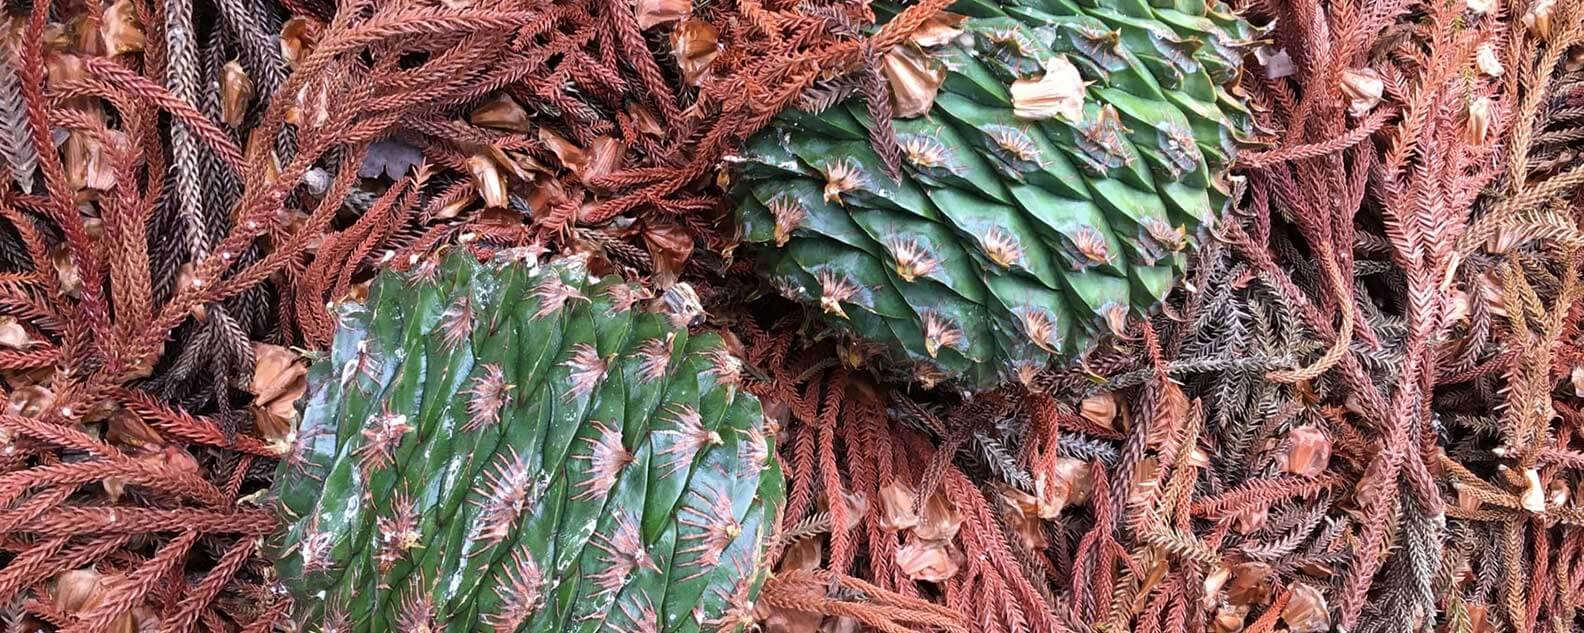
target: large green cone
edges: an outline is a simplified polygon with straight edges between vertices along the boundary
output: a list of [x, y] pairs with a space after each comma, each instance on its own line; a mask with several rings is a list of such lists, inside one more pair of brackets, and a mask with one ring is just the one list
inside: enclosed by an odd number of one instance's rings
[[268, 544], [303, 631], [665, 631], [736, 630], [745, 620], [767, 571], [762, 556], [784, 498], [784, 483], [757, 399], [736, 389], [739, 367], [716, 335], [691, 336], [664, 316], [632, 306], [639, 290], [613, 278], [594, 280], [578, 259], [539, 266], [504, 260], [482, 264], [460, 254], [446, 259], [424, 279], [382, 275], [365, 305], [345, 307], [328, 358], [314, 364], [296, 452], [280, 466], [274, 491], [286, 527]]
[[[1239, 72], [1239, 46], [1250, 39], [1250, 26], [1204, 0], [1091, 2], [1068, 0], [961, 0], [952, 10], [968, 16], [955, 40], [917, 51], [947, 76], [927, 114], [891, 121], [903, 155], [901, 181], [891, 180], [871, 143], [865, 106], [857, 99], [816, 114], [790, 110], [748, 144], [735, 183], [742, 232], [773, 284], [791, 298], [819, 305], [832, 320], [916, 366], [921, 376], [957, 378], [970, 387], [986, 387], [1087, 351], [1097, 334], [1155, 306], [1169, 290], [1190, 249], [1228, 204], [1224, 170], [1249, 123], [1246, 111], [1227, 90]], [[1014, 109], [1013, 82], [1040, 80], [1053, 65], [1087, 81], [1069, 115]]]

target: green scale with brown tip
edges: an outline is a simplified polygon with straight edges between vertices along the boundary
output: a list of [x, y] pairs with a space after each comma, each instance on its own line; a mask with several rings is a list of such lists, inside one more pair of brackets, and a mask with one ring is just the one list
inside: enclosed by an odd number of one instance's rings
[[[1163, 299], [1186, 263], [1186, 253], [1228, 205], [1226, 168], [1249, 123], [1247, 111], [1231, 93], [1252, 28], [1219, 5], [1197, 0], [961, 0], [950, 10], [963, 17], [955, 37], [941, 37], [939, 28], [908, 52], [945, 75], [931, 106], [921, 116], [891, 120], [902, 156], [900, 180], [891, 180], [871, 143], [865, 104], [855, 99], [816, 114], [793, 110], [748, 142], [734, 175], [738, 219], [764, 273], [783, 295], [818, 306], [831, 320], [918, 367], [920, 376], [951, 377], [970, 387], [987, 387], [1088, 350], [1098, 333], [1122, 323], [1128, 313], [1145, 313]], [[1042, 109], [1014, 99], [1013, 82], [1039, 97], [1045, 73], [1065, 69], [1072, 82], [1066, 108]]]
[[282, 460], [273, 490], [284, 526], [267, 544], [302, 631], [431, 631], [736, 631], [750, 620], [752, 604], [768, 572], [763, 556], [784, 500], [784, 482], [758, 400], [737, 388], [740, 367], [715, 334], [693, 335], [664, 315], [640, 309], [641, 290], [615, 278], [593, 279], [581, 259], [562, 259], [543, 265], [503, 257], [484, 263], [456, 254], [413, 275], [382, 274], [364, 305], [343, 305], [331, 350], [309, 370], [309, 390], [294, 451]]

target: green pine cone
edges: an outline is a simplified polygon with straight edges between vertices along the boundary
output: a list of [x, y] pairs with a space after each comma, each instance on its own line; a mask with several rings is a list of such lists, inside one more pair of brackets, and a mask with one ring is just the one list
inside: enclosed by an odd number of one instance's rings
[[665, 631], [736, 630], [751, 617], [751, 606], [766, 576], [765, 549], [784, 501], [784, 482], [757, 398], [737, 390], [740, 366], [716, 335], [691, 336], [663, 315], [634, 308], [642, 291], [615, 278], [593, 279], [581, 259], [563, 259], [540, 266], [504, 258], [484, 264], [457, 254], [409, 280], [387, 272], [376, 281], [365, 305], [344, 306], [329, 358], [314, 363], [295, 451], [281, 463], [274, 490], [285, 526], [268, 544], [281, 581], [294, 599], [294, 617], [304, 631]]
[[987, 387], [1086, 352], [1100, 332], [1120, 327], [1129, 313], [1145, 313], [1163, 299], [1186, 263], [1186, 254], [1228, 204], [1225, 169], [1250, 122], [1245, 108], [1229, 92], [1241, 65], [1238, 47], [1252, 39], [1251, 26], [1205, 0], [960, 0], [953, 10], [967, 17], [952, 31], [939, 25], [888, 54], [882, 64], [901, 116], [890, 120], [901, 156], [900, 180], [887, 176], [887, 160], [871, 143], [871, 121], [861, 98], [816, 113], [789, 111], [747, 144], [734, 180], [740, 225], [764, 272], [782, 294], [820, 307], [832, 320], [917, 366], [921, 377], [956, 378], [972, 388]]

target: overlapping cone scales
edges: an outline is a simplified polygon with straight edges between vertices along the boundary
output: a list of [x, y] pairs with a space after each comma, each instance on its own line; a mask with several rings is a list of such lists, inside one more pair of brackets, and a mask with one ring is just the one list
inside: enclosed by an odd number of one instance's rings
[[1097, 333], [1116, 326], [1127, 311], [1145, 312], [1163, 298], [1186, 261], [1185, 254], [1225, 207], [1229, 190], [1223, 171], [1248, 124], [1246, 111], [1228, 91], [1240, 65], [1239, 45], [1252, 39], [1250, 28], [1222, 6], [1208, 6], [1201, 0], [1139, 0], [1098, 3], [1088, 0], [962, 0], [951, 8], [969, 19], [941, 21], [927, 36], [907, 43], [907, 58], [945, 74], [929, 108], [917, 107], [925, 91], [887, 75], [917, 116], [892, 120], [904, 167], [900, 182], [885, 176], [884, 161], [870, 144], [866, 109], [861, 102], [846, 103], [816, 114], [791, 110], [748, 144], [737, 181], [740, 219], [766, 273], [782, 293], [817, 306], [833, 320], [923, 366], [921, 374], [957, 376], [974, 387], [994, 384], [1052, 360], [1082, 354]]
[[692, 336], [659, 314], [636, 310], [615, 278], [593, 280], [580, 260], [564, 259], [542, 267], [453, 256], [424, 278], [386, 274], [376, 281], [366, 304], [345, 306], [328, 356], [309, 370], [309, 393], [290, 466], [281, 466], [275, 490], [285, 527], [268, 544], [303, 631], [347, 621], [358, 631], [477, 630], [500, 631], [699, 630], [700, 622], [733, 622], [749, 610], [765, 575], [768, 534], [784, 499], [784, 484], [757, 399], [737, 389], [738, 367], [716, 335]]

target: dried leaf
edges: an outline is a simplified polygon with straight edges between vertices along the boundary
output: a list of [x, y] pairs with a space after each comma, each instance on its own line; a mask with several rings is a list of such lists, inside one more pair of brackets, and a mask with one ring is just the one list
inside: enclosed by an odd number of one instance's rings
[[1265, 76], [1269, 79], [1278, 79], [1290, 76], [1296, 73], [1297, 69], [1288, 52], [1284, 49], [1275, 49], [1267, 46], [1255, 49], [1255, 56], [1258, 63], [1265, 68]]
[[1278, 465], [1289, 473], [1315, 478], [1327, 470], [1331, 449], [1331, 440], [1319, 429], [1312, 425], [1304, 425], [1290, 430], [1287, 435], [1288, 450], [1278, 457]]
[[821, 625], [826, 618], [820, 614], [804, 612], [778, 606], [765, 604], [761, 606], [764, 612], [756, 617], [757, 622], [761, 623], [765, 633], [818, 633]]
[[1319, 633], [1330, 630], [1331, 622], [1326, 600], [1320, 590], [1301, 581], [1293, 583], [1290, 587], [1292, 595], [1282, 613], [1281, 617], [1292, 633]]
[[1533, 34], [1542, 41], [1550, 40], [1553, 29], [1552, 22], [1555, 9], [1555, 0], [1537, 0], [1521, 18], [1522, 24]]
[[657, 287], [668, 288], [675, 282], [694, 250], [693, 240], [684, 227], [673, 223], [646, 223], [641, 235], [654, 263], [653, 277]]
[[231, 127], [240, 127], [255, 95], [254, 83], [248, 76], [239, 62], [234, 60], [225, 64], [222, 70], [221, 85], [221, 114], [222, 122]]
[[637, 130], [642, 133], [656, 138], [663, 137], [665, 133], [656, 116], [649, 108], [638, 102], [630, 102], [626, 107], [626, 112], [632, 119]]
[[858, 528], [869, 511], [869, 501], [867, 496], [862, 493], [842, 491], [842, 496], [844, 504], [844, 524], [839, 528], [849, 532]]
[[583, 173], [589, 161], [588, 153], [571, 141], [546, 128], [539, 128], [539, 140], [555, 154], [563, 167], [574, 174], [579, 174]]
[[1048, 534], [1038, 514], [1039, 503], [1035, 496], [999, 482], [996, 487], [1004, 511], [1001, 516], [1012, 534], [1016, 535], [1026, 549], [1037, 552], [1044, 550], [1049, 544]]
[[922, 539], [915, 536], [896, 552], [896, 562], [901, 571], [911, 579], [917, 581], [941, 583], [955, 575], [961, 564], [961, 555], [949, 543]]
[[942, 11], [933, 15], [922, 23], [910, 36], [911, 41], [921, 47], [931, 48], [946, 45], [959, 37], [962, 33], [962, 25], [967, 21], [968, 16], [947, 11]]
[[916, 492], [903, 478], [896, 478], [881, 488], [879, 495], [882, 503], [879, 523], [882, 529], [894, 531], [906, 530], [918, 525], [920, 518], [914, 509], [915, 505]]
[[[167, 445], [160, 448], [134, 455], [133, 459], [167, 472], [178, 472], [196, 477], [201, 475], [198, 463], [183, 449], [171, 445]], [[124, 478], [109, 475], [102, 483], [111, 502], [118, 501], [124, 493], [126, 482]]]
[[47, 387], [43, 385], [29, 385], [12, 390], [6, 410], [6, 414], [27, 417], [38, 417], [54, 405], [56, 395]]
[[[1488, 310], [1495, 316], [1505, 318], [1507, 314], [1504, 298], [1500, 281], [1490, 272], [1484, 272], [1478, 278], [1478, 291]], [[1498, 231], [1498, 235], [1491, 237], [1491, 243], [1487, 244], [1487, 249], [1495, 253], [1504, 252], [1510, 246], [1507, 242], [1509, 238], [1506, 231]]]
[[1363, 69], [1350, 69], [1343, 72], [1340, 89], [1349, 100], [1349, 113], [1356, 117], [1363, 117], [1380, 103], [1384, 94], [1384, 83], [1375, 69], [1367, 68]]
[[676, 328], [690, 328], [702, 324], [705, 314], [701, 301], [690, 283], [678, 282], [669, 287], [650, 304], [652, 310], [665, 316]]
[[685, 21], [672, 33], [673, 56], [688, 85], [698, 86], [719, 52], [718, 41], [719, 31], [710, 23], [701, 19], [693, 18]]
[[1241, 534], [1251, 534], [1263, 527], [1269, 517], [1269, 503], [1257, 503], [1252, 506], [1234, 514], [1234, 529]]
[[657, 25], [668, 24], [685, 18], [689, 15], [691, 8], [690, 0], [636, 0], [636, 15], [640, 30], [647, 30]]
[[272, 446], [283, 452], [290, 446], [297, 416], [296, 403], [307, 391], [307, 364], [304, 358], [284, 347], [263, 343], [254, 343], [255, 367], [248, 389], [255, 397], [251, 406], [260, 435]]
[[910, 118], [924, 115], [931, 109], [939, 89], [946, 77], [946, 70], [941, 64], [917, 46], [901, 45], [893, 48], [883, 57], [881, 69], [890, 87], [893, 117]]
[[34, 344], [35, 342], [21, 323], [14, 316], [0, 316], [0, 346], [15, 349], [24, 349]]
[[1489, 139], [1492, 103], [1488, 97], [1481, 96], [1471, 101], [1468, 108], [1465, 130], [1466, 137], [1473, 145], [1484, 145]]
[[1584, 70], [1584, 48], [1574, 47], [1569, 51], [1563, 64], [1563, 68], [1570, 73], [1578, 72], [1580, 70]]
[[1462, 323], [1467, 321], [1472, 309], [1472, 296], [1460, 287], [1454, 287], [1448, 290], [1448, 308], [1446, 317], [1447, 323]]
[[50, 255], [52, 265], [56, 272], [60, 292], [66, 295], [75, 297], [80, 294], [82, 283], [81, 273], [75, 261], [71, 256], [68, 248], [63, 245], [51, 250]]
[[1223, 564], [1217, 566], [1212, 572], [1205, 577], [1202, 586], [1202, 595], [1201, 602], [1206, 609], [1214, 607], [1220, 599], [1221, 592], [1231, 577], [1232, 569]]
[[113, 56], [144, 51], [145, 35], [142, 25], [138, 21], [135, 8], [131, 0], [118, 0], [104, 10], [100, 27], [103, 48], [107, 55]]
[[1482, 503], [1476, 492], [1466, 485], [1459, 482], [1454, 481], [1452, 485], [1456, 496], [1456, 506], [1460, 509], [1466, 512], [1471, 512], [1479, 509]]
[[1150, 498], [1154, 491], [1159, 488], [1160, 482], [1158, 475], [1160, 469], [1158, 456], [1150, 455], [1138, 462], [1128, 492], [1128, 504], [1132, 505], [1151, 502]]
[[1270, 601], [1274, 585], [1275, 571], [1270, 565], [1260, 562], [1243, 562], [1232, 568], [1230, 581], [1226, 587], [1228, 600], [1234, 604], [1242, 605], [1265, 604]]
[[505, 177], [494, 160], [482, 155], [476, 154], [468, 156], [466, 164], [473, 179], [475, 188], [480, 194], [486, 207], [493, 208], [505, 208], [509, 202], [508, 186]]
[[[770, 605], [764, 600], [759, 606], [758, 621], [762, 623], [766, 633], [773, 631], [784, 633], [815, 633], [826, 618], [822, 614], [811, 613], [783, 607]], [[811, 570], [819, 568], [823, 562], [822, 540], [814, 538], [805, 538], [789, 546], [783, 554], [776, 568], [779, 573], [795, 570]]]
[[1087, 420], [1105, 428], [1115, 430], [1115, 421], [1118, 411], [1118, 404], [1117, 397], [1112, 391], [1085, 398], [1080, 404], [1079, 415]]
[[1246, 605], [1223, 604], [1216, 610], [1212, 630], [1216, 633], [1238, 633], [1244, 630], [1250, 608]]
[[165, 445], [165, 439], [161, 434], [146, 423], [137, 415], [126, 409], [120, 409], [110, 416], [106, 426], [105, 440], [115, 445], [136, 452], [148, 452], [157, 451]]
[[788, 546], [777, 565], [777, 570], [783, 572], [793, 570], [809, 570], [818, 569], [823, 563], [824, 559], [822, 539], [816, 538], [803, 538]]
[[628, 148], [620, 140], [610, 136], [599, 136], [591, 143], [588, 153], [588, 159], [582, 170], [577, 174], [581, 182], [590, 189], [601, 190], [595, 183], [612, 174], [622, 167]]
[[295, 68], [305, 59], [317, 43], [325, 27], [323, 23], [315, 19], [298, 15], [289, 19], [284, 23], [280, 37], [280, 47], [283, 58], [291, 68]]
[[470, 194], [462, 197], [443, 206], [434, 212], [433, 218], [443, 220], [448, 219], [452, 219], [460, 215], [462, 211], [468, 208], [480, 200], [478, 196]]
[[1545, 513], [1547, 495], [1540, 481], [1538, 471], [1533, 468], [1525, 468], [1522, 472], [1524, 487], [1520, 497], [1520, 503], [1524, 509], [1534, 513]]
[[403, 177], [412, 169], [423, 161], [423, 154], [419, 149], [396, 139], [382, 139], [371, 144], [358, 172], [360, 178], [378, 178], [384, 176], [394, 181]]
[[[115, 188], [117, 178], [112, 158], [109, 151], [99, 139], [86, 133], [70, 132], [62, 147], [62, 159], [70, 181], [74, 188], [81, 190], [108, 191]], [[117, 130], [109, 130], [108, 135], [124, 148], [124, 134]]]
[[64, 572], [56, 576], [53, 594], [55, 607], [58, 611], [71, 615], [76, 615], [91, 609], [101, 603], [105, 594], [107, 577], [92, 568], [92, 567]]
[[1561, 507], [1567, 505], [1571, 495], [1568, 482], [1559, 478], [1557, 479], [1552, 479], [1546, 488], [1546, 503], [1548, 507]]
[[536, 216], [548, 213], [555, 207], [564, 204], [567, 200], [567, 195], [565, 189], [557, 179], [542, 175], [534, 177], [528, 191], [525, 201]]
[[1043, 519], [1056, 519], [1066, 507], [1085, 505], [1093, 488], [1092, 469], [1090, 464], [1081, 460], [1065, 457], [1059, 457], [1050, 461], [1049, 467], [1038, 469], [1035, 475], [1035, 493], [1039, 502], [1037, 515]]
[[925, 541], [949, 541], [955, 538], [964, 519], [941, 492], [935, 492], [924, 505], [918, 524], [912, 528], [912, 535]]
[[1085, 91], [1090, 82], [1085, 82], [1074, 65], [1063, 55], [1056, 55], [1046, 61], [1043, 75], [1038, 80], [1018, 79], [1012, 83], [1010, 91], [1015, 116], [1020, 119], [1037, 120], [1060, 118], [1073, 122], [1082, 120]]
[[1493, 45], [1489, 41], [1479, 45], [1476, 50], [1476, 65], [1483, 74], [1493, 77], [1501, 76], [1504, 72], [1504, 68], [1498, 58]]
[[467, 119], [474, 125], [499, 129], [526, 134], [534, 131], [534, 127], [526, 110], [516, 101], [504, 93], [500, 93], [473, 110]]

